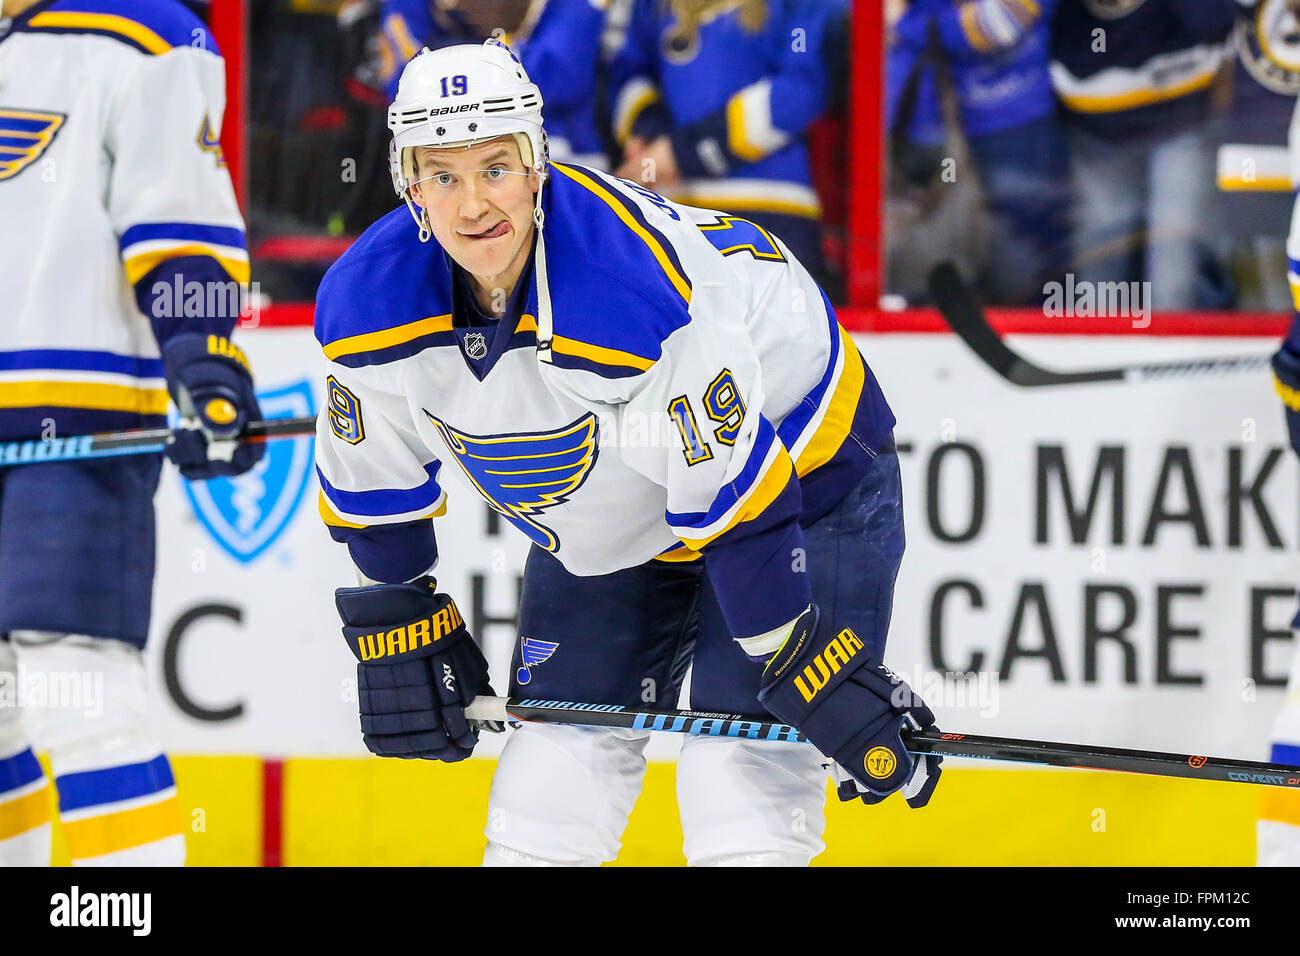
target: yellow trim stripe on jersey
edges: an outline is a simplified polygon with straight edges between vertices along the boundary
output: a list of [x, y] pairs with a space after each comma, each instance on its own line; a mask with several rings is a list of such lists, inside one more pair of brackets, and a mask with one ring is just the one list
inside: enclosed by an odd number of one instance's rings
[[[761, 515], [781, 493], [789, 482], [793, 469], [793, 463], [783, 446], [766, 473], [755, 485], [750, 495], [722, 529], [704, 538], [692, 538], [679, 534], [678, 536], [688, 547], [698, 551], [709, 543], [743, 522], [751, 520]], [[774, 439], [775, 444], [780, 445], [779, 439]]]
[[425, 318], [403, 325], [339, 339], [323, 347], [323, 352], [328, 359], [335, 360], [342, 356], [375, 351], [404, 344], [424, 335], [452, 331], [452, 314], [445, 314]]
[[844, 357], [844, 364], [831, 401], [816, 431], [800, 453], [795, 466], [797, 474], [801, 477], [831, 460], [849, 434], [865, 383], [865, 370], [861, 356], [847, 332], [837, 324], [841, 340], [841, 353]]
[[1300, 311], [1300, 276], [1293, 273], [1288, 273], [1288, 282], [1292, 293], [1293, 307], [1296, 311]]
[[250, 279], [250, 265], [246, 259], [236, 259], [219, 253], [215, 247], [206, 244], [189, 242], [182, 245], [152, 250], [132, 256], [123, 261], [129, 283], [135, 284], [157, 266], [168, 259], [186, 256], [207, 256], [216, 260], [234, 281], [246, 286]]
[[164, 389], [148, 389], [116, 384], [58, 381], [0, 382], [0, 408], [36, 407], [49, 406], [96, 410], [130, 412], [145, 415], [165, 415], [168, 407], [168, 392]]
[[87, 859], [144, 845], [175, 835], [182, 835], [182, 817], [179, 802], [174, 794], [158, 802], [122, 811], [63, 822], [69, 853], [73, 860]]
[[682, 547], [656, 556], [653, 560], [671, 563], [691, 562], [700, 559], [702, 556], [699, 552], [687, 547]]
[[1292, 182], [1289, 176], [1259, 177], [1253, 180], [1248, 180], [1241, 176], [1224, 176], [1220, 175], [1217, 180], [1218, 188], [1222, 191], [1263, 192], [1289, 192], [1293, 189]]
[[108, 14], [73, 12], [43, 12], [31, 18], [28, 26], [36, 28], [83, 29], [114, 33], [130, 40], [155, 55], [165, 54], [173, 48], [171, 44], [144, 25], [125, 17]]
[[627, 211], [623, 204], [612, 196], [606, 187], [574, 168], [558, 163], [552, 163], [552, 166], [591, 192], [603, 201], [613, 210], [623, 223], [641, 239], [651, 251], [670, 281], [688, 305], [691, 300], [691, 288], [689, 283], [668, 257], [658, 238], [652, 234]]
[[397, 44], [402, 61], [409, 61], [417, 54], [417, 46], [413, 40], [408, 26], [403, 16], [398, 13], [391, 13], [387, 19], [386, 24]]
[[1099, 95], [1073, 95], [1058, 93], [1061, 100], [1069, 108], [1077, 112], [1090, 113], [1107, 113], [1140, 107], [1177, 98], [1208, 87], [1213, 81], [1218, 72], [1218, 67], [1171, 87], [1160, 89], [1141, 89], [1119, 94]]
[[630, 103], [623, 116], [618, 123], [616, 131], [616, 140], [620, 146], [625, 145], [632, 135], [632, 130], [637, 119], [646, 108], [661, 98], [660, 93], [654, 88], [649, 86]]
[[741, 92], [730, 97], [726, 106], [726, 119], [728, 147], [733, 154], [745, 160], [752, 161], [760, 160], [766, 155], [765, 151], [750, 141], [746, 136], [744, 103]]
[[51, 821], [51, 802], [48, 782], [42, 780], [42, 785], [31, 792], [15, 799], [0, 803], [0, 842], [27, 832]]
[[1300, 412], [1300, 391], [1290, 387], [1282, 382], [1274, 372], [1274, 383], [1275, 389], [1287, 407], [1293, 411]]
[[977, 20], [978, 4], [974, 2], [968, 2], [961, 6], [959, 14], [960, 23], [967, 40], [974, 49], [980, 52], [989, 52], [994, 48], [984, 33]]
[[347, 528], [361, 530], [368, 526], [348, 521], [339, 516], [333, 509], [325, 493], [321, 490], [318, 494], [318, 508], [321, 519], [327, 526]]
[[[318, 511], [324, 523], [328, 526], [362, 530], [375, 525], [366, 525], [354, 523], [343, 518], [335, 511], [331, 503], [322, 490], [318, 494]], [[426, 517], [441, 517], [446, 514], [447, 504], [447, 497], [444, 491], [435, 510]]]
[[819, 204], [767, 198], [757, 196], [747, 197], [712, 195], [692, 192], [675, 199], [682, 204], [709, 209], [725, 209], [731, 212], [768, 212], [786, 214], [815, 219], [820, 219], [822, 212]]
[[654, 361], [625, 351], [585, 343], [556, 334], [552, 339], [552, 351], [571, 355], [604, 365], [625, 366], [636, 368], [642, 371], [648, 370], [654, 365]]

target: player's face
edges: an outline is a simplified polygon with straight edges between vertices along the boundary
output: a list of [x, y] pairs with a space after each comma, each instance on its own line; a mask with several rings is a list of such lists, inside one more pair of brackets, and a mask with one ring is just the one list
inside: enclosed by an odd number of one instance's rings
[[421, 147], [416, 150], [417, 181], [411, 192], [416, 202], [427, 210], [433, 234], [450, 256], [465, 270], [482, 279], [512, 274], [528, 254], [532, 235], [534, 197], [537, 187], [537, 175], [523, 166], [518, 147], [512, 137], [505, 137], [466, 148], [439, 148]]

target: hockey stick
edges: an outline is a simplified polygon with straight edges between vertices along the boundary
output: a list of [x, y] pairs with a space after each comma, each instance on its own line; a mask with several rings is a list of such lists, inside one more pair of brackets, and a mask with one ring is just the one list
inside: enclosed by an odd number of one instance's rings
[[1056, 372], [1031, 362], [1011, 349], [990, 325], [972, 291], [951, 262], [943, 262], [931, 271], [928, 282], [930, 294], [945, 321], [976, 355], [1003, 378], [1018, 386], [1031, 387], [1120, 381], [1131, 382], [1147, 382], [1186, 376], [1257, 371], [1268, 367], [1271, 356], [1251, 356], [1180, 360], [1070, 372]]
[[[905, 745], [910, 753], [993, 759], [1053, 766], [1247, 783], [1300, 789], [1300, 767], [1233, 759], [955, 733], [927, 730], [904, 735]], [[731, 714], [684, 710], [641, 710], [614, 705], [522, 698], [478, 697], [465, 709], [466, 716], [474, 720], [499, 722], [512, 721], [557, 723], [763, 740], [802, 741], [806, 739], [791, 725], [771, 721], [768, 716]]]
[[[80, 460], [163, 451], [174, 432], [169, 428], [131, 430], [58, 438], [0, 442], [0, 466]], [[315, 433], [316, 419], [305, 417], [261, 420], [250, 422], [239, 436], [239, 441], [264, 441], [275, 438], [304, 436]]]

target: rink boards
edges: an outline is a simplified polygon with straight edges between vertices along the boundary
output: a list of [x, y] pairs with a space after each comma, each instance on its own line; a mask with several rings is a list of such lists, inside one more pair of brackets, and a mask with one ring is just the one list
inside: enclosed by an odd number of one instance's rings
[[[1289, 664], [1300, 571], [1297, 463], [1288, 446], [1279, 402], [1266, 375], [1242, 375], [1161, 383], [1019, 390], [994, 377], [949, 336], [892, 334], [856, 337], [898, 416], [908, 541], [896, 594], [888, 660], [934, 708], [945, 730], [1265, 759]], [[214, 809], [191, 837], [194, 862], [257, 862], [279, 851], [284, 862], [470, 862], [481, 849], [494, 738], [468, 766], [440, 767], [365, 759], [357, 728], [354, 662], [339, 636], [331, 590], [353, 580], [345, 550], [331, 542], [317, 515], [310, 440], [277, 443], [262, 472], [188, 492], [170, 470], [159, 493], [160, 549], [151, 655], [160, 729], [177, 762], [183, 800]], [[954, 762], [934, 808], [909, 816], [905, 807], [831, 806], [827, 862], [1052, 862], [1207, 862], [1250, 862], [1257, 792], [1245, 787]], [[453, 594], [484, 644], [500, 690], [507, 672], [525, 540], [450, 482], [448, 515], [438, 520], [440, 585]], [[1065, 369], [1175, 357], [1268, 352], [1271, 340], [1025, 336], [1012, 341], [1042, 364]], [[244, 331], [268, 415], [313, 412], [322, 400], [318, 349], [306, 328]], [[672, 738], [653, 744], [649, 782], [629, 830], [624, 861], [673, 862], [681, 858], [672, 799]], [[382, 808], [431, 801], [429, 842], [405, 836]]]

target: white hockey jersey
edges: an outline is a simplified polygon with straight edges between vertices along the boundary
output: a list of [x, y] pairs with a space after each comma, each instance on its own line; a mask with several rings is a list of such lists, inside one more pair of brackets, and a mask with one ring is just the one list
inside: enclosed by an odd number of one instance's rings
[[173, 0], [58, 0], [38, 3], [10, 22], [0, 21], [0, 297], [6, 315], [0, 326], [0, 438], [30, 438], [47, 435], [50, 420], [60, 435], [158, 425], [164, 423], [168, 400], [158, 343], [183, 330], [228, 335], [238, 316], [249, 268], [244, 229], [219, 143], [224, 104], [224, 66], [212, 37], [191, 12]]
[[[721, 213], [676, 205], [630, 183], [581, 166], [553, 164], [542, 194], [546, 212], [532, 261], [497, 329], [466, 333], [450, 260], [434, 240], [422, 245], [404, 208], [374, 225], [330, 270], [318, 291], [316, 331], [329, 363], [328, 402], [320, 420], [317, 443], [322, 515], [340, 540], [361, 538], [379, 525], [408, 525], [440, 512], [446, 483], [480, 496], [576, 575], [597, 575], [661, 559], [692, 559], [702, 550], [723, 610], [738, 636], [763, 632], [792, 618], [808, 602], [791, 591], [788, 550], [801, 522], [824, 513], [854, 487], [895, 423], [876, 382], [821, 291], [779, 240], [751, 222]], [[434, 554], [413, 554], [406, 569], [412, 577], [428, 568]], [[369, 577], [364, 549], [353, 546], [353, 556]]]

